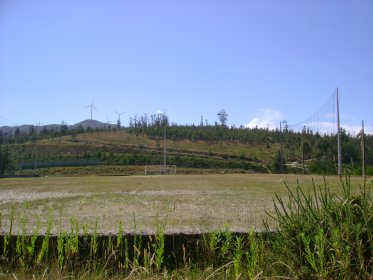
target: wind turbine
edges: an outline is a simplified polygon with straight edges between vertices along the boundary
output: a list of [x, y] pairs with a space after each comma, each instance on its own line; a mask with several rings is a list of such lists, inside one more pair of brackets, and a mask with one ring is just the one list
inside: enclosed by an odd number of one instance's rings
[[106, 118], [107, 122], [106, 121], [107, 125], [107, 128], [110, 129], [111, 129], [112, 121], [111, 122], [106, 114]]
[[86, 108], [90, 108], [91, 110], [91, 121], [93, 118], [93, 109], [97, 110], [97, 108], [93, 105], [94, 103], [95, 98], [93, 98], [93, 100], [90, 106], [89, 104]]
[[120, 113], [117, 111], [114, 112], [118, 115], [118, 122], [117, 120], [118, 126], [119, 128], [121, 125], [121, 120], [120, 119], [121, 115], [122, 115], [127, 112], [122, 112]]

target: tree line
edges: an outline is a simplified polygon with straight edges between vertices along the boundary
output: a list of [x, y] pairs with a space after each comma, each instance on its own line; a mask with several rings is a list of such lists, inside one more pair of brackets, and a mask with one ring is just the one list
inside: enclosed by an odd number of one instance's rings
[[[187, 139], [193, 141], [220, 142], [235, 142], [247, 145], [261, 145], [281, 147], [273, 157], [272, 171], [277, 172], [294, 172], [289, 167], [291, 162], [304, 163], [308, 168], [307, 172], [313, 173], [336, 174], [337, 140], [337, 135], [324, 135], [305, 128], [301, 131], [291, 131], [286, 125], [282, 132], [278, 129], [272, 130], [260, 128], [254, 128], [227, 126], [228, 114], [223, 110], [218, 113], [219, 123], [211, 124], [204, 122], [202, 117], [199, 125], [181, 125], [170, 123], [167, 114], [156, 114], [131, 117], [128, 127], [117, 125], [109, 125], [105, 128], [95, 129], [79, 127], [70, 130], [65, 124], [56, 129], [38, 129], [32, 126], [27, 134], [17, 132], [12, 135], [4, 134], [0, 129], [0, 173], [5, 172], [9, 167], [10, 162], [9, 157], [8, 145], [23, 143], [29, 141], [34, 142], [38, 139], [52, 138], [69, 135], [74, 141], [78, 134], [98, 131], [121, 130], [139, 137], [148, 137], [152, 139], [163, 139], [165, 130], [168, 141], [175, 141]], [[354, 136], [341, 129], [343, 164], [354, 174], [361, 174], [361, 135]], [[367, 174], [373, 174], [373, 135], [365, 135], [365, 156], [367, 167]], [[123, 161], [123, 164], [130, 164], [135, 161]]]

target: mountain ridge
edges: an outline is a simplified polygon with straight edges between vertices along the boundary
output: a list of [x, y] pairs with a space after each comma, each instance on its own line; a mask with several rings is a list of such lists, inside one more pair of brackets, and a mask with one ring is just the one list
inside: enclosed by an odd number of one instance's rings
[[46, 130], [60, 130], [63, 126], [67, 126], [68, 130], [72, 129], [76, 129], [80, 127], [84, 128], [85, 129], [89, 128], [94, 129], [99, 129], [103, 128], [112, 127], [116, 125], [101, 122], [97, 120], [96, 120], [87, 119], [72, 125], [68, 125], [63, 123], [61, 124], [55, 124], [39, 125], [41, 126], [35, 125], [28, 125], [26, 124], [18, 126], [4, 126], [0, 127], [0, 131], [4, 134], [9, 135], [15, 135], [17, 128], [20, 134], [30, 133], [33, 129], [35, 129], [39, 131]]

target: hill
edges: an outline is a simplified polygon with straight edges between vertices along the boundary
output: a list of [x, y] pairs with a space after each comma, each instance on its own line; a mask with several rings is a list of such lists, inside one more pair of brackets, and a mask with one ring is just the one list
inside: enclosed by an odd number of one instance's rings
[[87, 128], [96, 129], [102, 129], [109, 128], [107, 127], [111, 125], [109, 125], [106, 123], [99, 122], [101, 121], [86, 119], [88, 120], [85, 120], [76, 124], [67, 127], [70, 129], [76, 129], [80, 128], [89, 129]]
[[40, 131], [58, 131], [65, 128], [65, 129], [70, 130], [79, 128], [88, 129], [88, 128], [95, 129], [104, 129], [108, 127], [108, 124], [95, 120], [90, 120], [88, 119], [72, 125], [63, 124], [65, 123], [60, 124], [56, 124], [40, 125], [41, 126], [36, 125], [32, 125], [10, 126], [4, 126], [0, 127], [0, 132], [4, 135], [11, 135], [11, 136], [15, 135], [28, 134], [35, 130]]
[[[7, 167], [2, 170], [9, 173], [32, 172], [27, 170], [36, 167], [46, 174], [54, 174], [57, 168], [59, 174], [127, 174], [142, 173], [145, 165], [158, 165], [163, 164], [164, 156], [164, 141], [163, 137], [164, 127], [162, 123], [133, 123], [130, 127], [118, 129], [96, 121], [87, 120], [71, 126], [45, 126], [37, 134], [34, 129], [28, 132], [5, 136], [1, 138], [3, 158], [8, 157]], [[178, 171], [198, 173], [209, 172], [247, 172], [278, 173], [281, 169], [281, 162], [285, 163], [284, 168], [287, 173], [312, 173], [335, 174], [336, 136], [323, 136], [309, 132], [300, 133], [288, 131], [283, 132], [260, 129], [235, 128], [217, 125], [211, 126], [182, 126], [173, 124], [167, 126], [167, 139], [166, 143], [167, 159], [167, 164], [177, 166]], [[344, 164], [352, 173], [361, 174], [360, 162], [361, 158], [359, 139], [343, 132], [343, 144]], [[368, 173], [373, 171], [371, 167], [373, 160], [373, 140], [371, 136], [367, 136], [365, 141], [367, 147], [366, 160], [369, 165]], [[279, 153], [281, 145], [283, 153]]]

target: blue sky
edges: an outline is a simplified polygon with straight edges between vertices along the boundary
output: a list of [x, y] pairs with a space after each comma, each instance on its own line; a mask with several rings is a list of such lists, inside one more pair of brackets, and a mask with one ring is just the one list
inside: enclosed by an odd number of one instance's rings
[[368, 132], [373, 133], [373, 115], [371, 111], [373, 100], [373, 0], [282, 0], [234, 0], [230, 1], [212, 0], [130, 0], [60, 0], [0, 0], [0, 125], [66, 123], [73, 124], [90, 117], [89, 105], [95, 97], [94, 119], [114, 122], [118, 118], [114, 111], [127, 112], [121, 117], [126, 125], [130, 116], [156, 113], [158, 109], [166, 111], [171, 122], [182, 124], [200, 123], [201, 115], [211, 123], [217, 121], [217, 113], [223, 108], [229, 114], [228, 125], [242, 125], [277, 126], [280, 120], [286, 120], [291, 124], [309, 119], [339, 87], [342, 126], [357, 132], [363, 119]]

